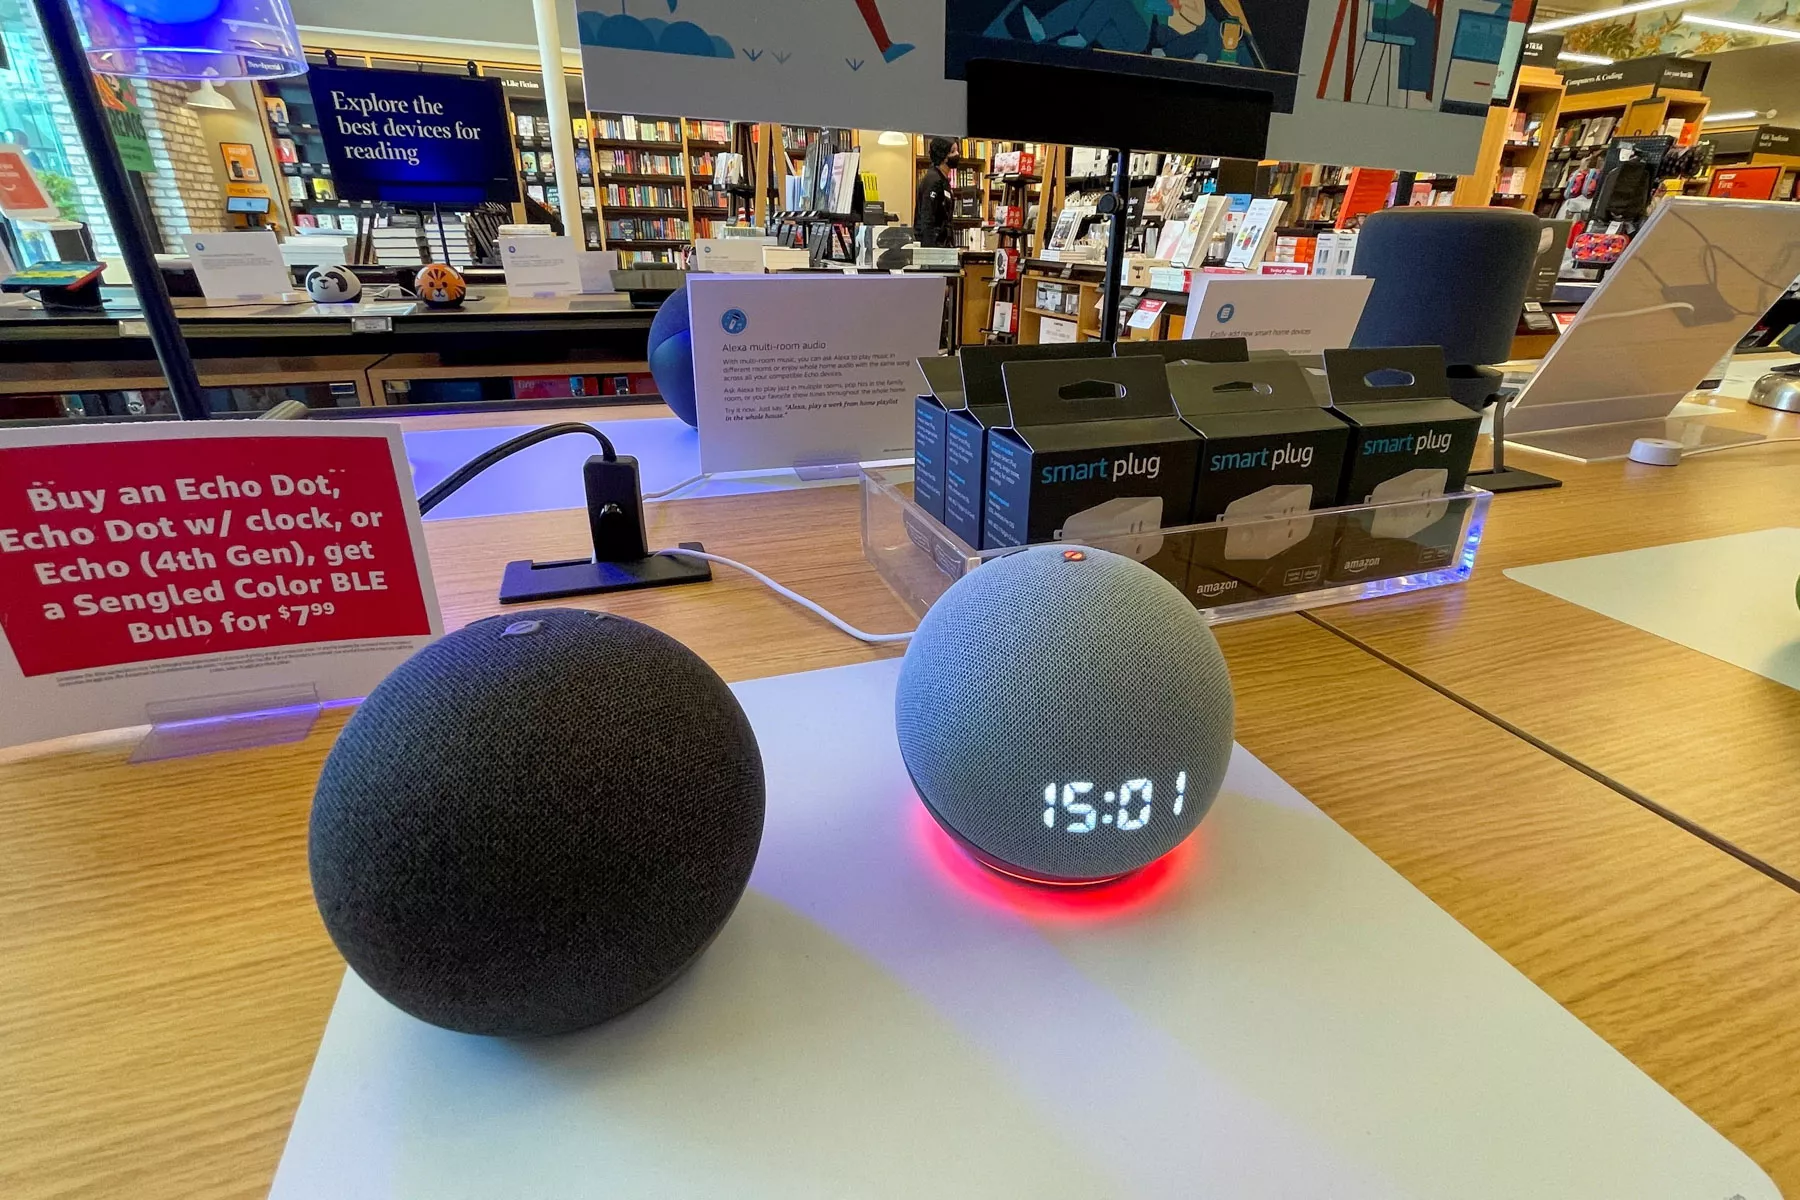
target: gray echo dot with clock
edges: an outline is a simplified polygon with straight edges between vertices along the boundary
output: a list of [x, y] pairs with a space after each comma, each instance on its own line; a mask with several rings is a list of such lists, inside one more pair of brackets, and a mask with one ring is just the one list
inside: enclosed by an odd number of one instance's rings
[[1180, 844], [1203, 818], [1220, 788], [1232, 750], [1234, 704], [1225, 660], [1204, 619], [1176, 587], [1133, 559], [1099, 550], [1061, 546], [1035, 548], [988, 562], [955, 583], [927, 613], [906, 652], [896, 692], [896, 724], [901, 755], [929, 813], [982, 863], [1007, 874], [1050, 884], [1096, 884], [1140, 869]]

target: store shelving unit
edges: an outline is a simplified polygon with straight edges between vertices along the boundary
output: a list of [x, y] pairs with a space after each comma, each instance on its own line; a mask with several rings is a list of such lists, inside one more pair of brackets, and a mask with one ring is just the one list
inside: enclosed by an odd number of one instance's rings
[[1505, 206], [1531, 210], [1539, 193], [1552, 153], [1554, 136], [1564, 101], [1563, 76], [1548, 68], [1529, 65], [1521, 67], [1510, 106], [1490, 108], [1473, 173], [1460, 178], [1455, 187], [1454, 204], [1467, 207]]

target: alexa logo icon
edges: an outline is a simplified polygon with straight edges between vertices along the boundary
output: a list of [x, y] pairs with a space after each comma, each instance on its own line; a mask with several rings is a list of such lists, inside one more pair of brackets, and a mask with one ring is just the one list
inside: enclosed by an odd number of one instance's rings
[[722, 315], [721, 322], [722, 327], [727, 334], [735, 336], [741, 334], [748, 328], [748, 317], [742, 309], [733, 308], [728, 310]]
[[1223, 324], [1230, 322], [1235, 313], [1235, 306], [1231, 303], [1225, 303], [1216, 311], [1216, 319], [1218, 323]]
[[195, 250], [198, 252], [204, 252], [206, 248], [203, 242], [195, 242]]

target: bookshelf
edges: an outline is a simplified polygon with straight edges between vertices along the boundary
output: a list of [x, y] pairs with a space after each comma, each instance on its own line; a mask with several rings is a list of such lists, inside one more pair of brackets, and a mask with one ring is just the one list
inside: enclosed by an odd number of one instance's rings
[[1695, 144], [1710, 101], [1703, 93], [1646, 86], [1577, 95], [1565, 95], [1555, 119], [1555, 129], [1546, 146], [1543, 167], [1522, 207], [1541, 216], [1553, 216], [1561, 209], [1568, 180], [1578, 171], [1602, 165], [1608, 145], [1614, 138], [1672, 133], [1681, 147]]
[[1504, 206], [1531, 211], [1538, 199], [1552, 152], [1564, 99], [1563, 77], [1549, 68], [1528, 65], [1521, 67], [1510, 106], [1490, 108], [1474, 170], [1456, 183], [1453, 203], [1467, 207]]

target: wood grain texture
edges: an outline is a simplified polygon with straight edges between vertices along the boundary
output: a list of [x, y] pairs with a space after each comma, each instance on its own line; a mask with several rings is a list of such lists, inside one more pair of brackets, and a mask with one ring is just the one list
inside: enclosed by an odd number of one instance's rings
[[1762, 1166], [1788, 1195], [1800, 1195], [1800, 1020], [1795, 1019], [1800, 973], [1800, 896], [1396, 671], [1370, 669], [1370, 657], [1297, 616], [1229, 626], [1219, 630], [1238, 696], [1238, 740], [1401, 874]]
[[[1562, 489], [1497, 496], [1492, 505], [1474, 577], [1465, 586], [1318, 611], [1322, 620], [1792, 876], [1800, 871], [1800, 692], [1504, 577], [1506, 568], [1800, 524], [1800, 442], [1696, 455], [1673, 469], [1623, 462], [1586, 464], [1523, 453], [1508, 461], [1565, 480]], [[1800, 437], [1800, 417], [1754, 409], [1718, 421], [1783, 437]]]

